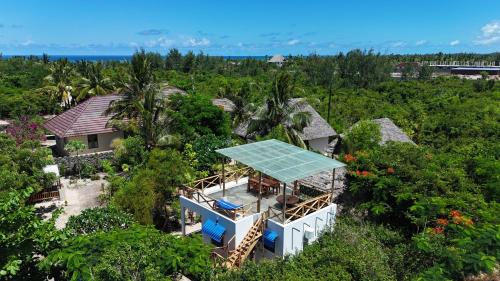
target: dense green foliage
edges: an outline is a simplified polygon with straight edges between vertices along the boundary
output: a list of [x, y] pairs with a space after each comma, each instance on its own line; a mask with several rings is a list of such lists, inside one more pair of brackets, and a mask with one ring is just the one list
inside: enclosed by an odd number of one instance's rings
[[[296, 257], [248, 264], [239, 270], [219, 273], [215, 279], [227, 280], [458, 280], [497, 268], [500, 255], [499, 234], [500, 160], [500, 85], [486, 76], [474, 81], [452, 77], [432, 77], [432, 69], [425, 65], [415, 69], [405, 68], [401, 81], [389, 77], [392, 69], [398, 62], [471, 60], [475, 59], [498, 60], [498, 55], [450, 54], [418, 55], [383, 55], [361, 50], [325, 57], [315, 55], [291, 57], [282, 69], [256, 59], [230, 60], [190, 52], [184, 55], [173, 49], [165, 56], [138, 51], [130, 62], [74, 63], [64, 60], [49, 63], [48, 58], [14, 58], [0, 61], [0, 118], [11, 118], [60, 112], [92, 96], [118, 91], [125, 97], [109, 110], [115, 119], [110, 124], [123, 128], [129, 137], [114, 143], [115, 155], [113, 162], [102, 163], [110, 181], [105, 199], [116, 208], [93, 209], [71, 219], [66, 230], [56, 231], [52, 221], [42, 222], [26, 199], [33, 193], [49, 185], [53, 179], [40, 170], [52, 160], [48, 151], [38, 147], [39, 123], [20, 122], [12, 137], [0, 134], [0, 274], [3, 278], [44, 279], [45, 274], [63, 279], [130, 280], [165, 280], [180, 272], [196, 279], [214, 278], [208, 262], [208, 250], [198, 238], [175, 238], [143, 225], [155, 225], [158, 229], [171, 230], [178, 224], [178, 202], [175, 189], [196, 177], [218, 172], [217, 157], [214, 150], [238, 141], [231, 138], [231, 127], [254, 116], [256, 139], [276, 138], [301, 145], [295, 137], [307, 120], [288, 103], [289, 98], [305, 98], [339, 132], [346, 135], [340, 157], [348, 166], [348, 190], [338, 200], [348, 217], [354, 214], [355, 220], [340, 217], [333, 234], [328, 233]], [[389, 117], [418, 145], [393, 143], [381, 146], [377, 125], [367, 120]], [[213, 97], [224, 97], [233, 101], [236, 110], [230, 115], [210, 103]], [[188, 94], [164, 97], [159, 90], [164, 83], [184, 89]], [[42, 257], [40, 267], [35, 257]]]
[[482, 190], [471, 178], [467, 177], [467, 169], [475, 169], [475, 167], [466, 167], [467, 159], [455, 154], [440, 153], [433, 154], [427, 149], [409, 144], [391, 143], [381, 147], [375, 147], [344, 156], [344, 161], [349, 162], [349, 189], [352, 194], [351, 201], [359, 208], [368, 210], [371, 219], [398, 227], [408, 236], [412, 236], [419, 253], [426, 256], [426, 264], [433, 270], [440, 267], [443, 277], [458, 279], [463, 272], [476, 274], [480, 271], [492, 271], [500, 257], [499, 221], [497, 215], [500, 210], [500, 206], [497, 201], [490, 201], [484, 197], [490, 190]]
[[63, 247], [52, 251], [40, 264], [41, 268], [47, 271], [51, 270], [55, 276], [65, 277], [70, 280], [169, 280], [169, 276], [175, 276], [175, 273], [181, 273], [200, 280], [210, 272], [208, 256], [209, 248], [202, 242], [200, 237], [177, 237], [163, 234], [152, 228], [140, 226], [135, 226], [124, 230], [118, 230], [107, 232], [97, 232], [92, 234], [79, 236], [64, 241]]
[[320, 239], [304, 249], [300, 254], [283, 260], [279, 259], [257, 263], [249, 262], [241, 270], [229, 272], [217, 277], [217, 280], [327, 280], [363, 280], [367, 281], [378, 280], [403, 280], [407, 278], [407, 272], [397, 272], [404, 269], [402, 264], [408, 261], [401, 260], [406, 250], [403, 240], [397, 233], [386, 229], [380, 226], [369, 225], [363, 225], [350, 220], [338, 220], [332, 233], [325, 233]]
[[200, 95], [189, 95], [185, 96], [181, 95], [174, 95], [169, 102], [169, 110], [168, 114], [170, 119], [170, 125], [172, 128], [172, 132], [182, 136], [183, 141], [188, 141], [204, 135], [213, 134], [216, 136], [229, 137], [230, 133], [230, 124], [227, 115], [220, 109], [213, 105], [208, 97]]
[[134, 222], [130, 214], [124, 212], [114, 207], [108, 206], [103, 208], [98, 207], [84, 210], [80, 215], [70, 217], [66, 225], [65, 229], [75, 235], [88, 234], [100, 231], [106, 232], [118, 228], [129, 228]]
[[40, 278], [39, 273], [36, 268], [36, 260], [34, 256], [38, 254], [42, 255], [56, 245], [63, 236], [56, 232], [53, 224], [45, 223], [36, 215], [35, 208], [26, 202], [33, 192], [51, 185], [54, 180], [53, 175], [43, 173], [42, 168], [47, 164], [51, 163], [50, 153], [47, 149], [41, 148], [31, 142], [26, 143], [22, 146], [18, 147], [13, 139], [0, 132], [0, 254], [0, 275], [2, 279], [18, 275], [27, 280]]

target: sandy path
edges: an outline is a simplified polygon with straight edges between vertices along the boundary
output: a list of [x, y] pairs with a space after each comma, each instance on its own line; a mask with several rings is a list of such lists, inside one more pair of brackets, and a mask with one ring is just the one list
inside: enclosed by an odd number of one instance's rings
[[[62, 186], [61, 190], [61, 199], [64, 209], [63, 211], [56, 221], [56, 227], [60, 229], [64, 228], [70, 216], [77, 215], [81, 213], [85, 209], [100, 206], [100, 203], [98, 197], [102, 192], [102, 184], [107, 184], [107, 180], [97, 180], [93, 181], [87, 180], [79, 180], [77, 184], [69, 184], [69, 180], [65, 179], [61, 179]], [[67, 205], [64, 204], [66, 200]]]

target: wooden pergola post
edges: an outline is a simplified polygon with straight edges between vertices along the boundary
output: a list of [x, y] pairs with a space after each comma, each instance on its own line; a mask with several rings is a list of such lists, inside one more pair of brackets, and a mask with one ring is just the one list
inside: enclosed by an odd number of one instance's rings
[[334, 190], [335, 174], [335, 167], [333, 170], [332, 180], [331, 189], [331, 200], [330, 200], [333, 204], [334, 196]]
[[286, 218], [286, 202], [287, 204], [286, 199], [286, 183], [283, 183], [283, 207], [282, 205], [283, 211], [282, 218], [283, 224], [285, 224]]
[[223, 197], [225, 197], [225, 172], [224, 161], [225, 163], [224, 159], [225, 160], [223, 156], [222, 159], [222, 179], [223, 193]]
[[262, 191], [262, 172], [259, 171], [259, 188], [258, 197], [257, 208], [257, 212], [260, 213], [261, 207]]

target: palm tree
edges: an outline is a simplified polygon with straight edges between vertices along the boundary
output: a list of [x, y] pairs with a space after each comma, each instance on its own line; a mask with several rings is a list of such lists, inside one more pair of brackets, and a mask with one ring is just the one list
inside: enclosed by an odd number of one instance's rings
[[67, 108], [71, 105], [72, 101], [72, 97], [71, 93], [72, 91], [71, 80], [74, 74], [73, 68], [72, 68], [67, 59], [61, 59], [51, 64], [49, 68], [50, 74], [44, 78], [45, 86], [37, 91], [43, 92], [51, 96], [52, 99], [56, 100], [60, 103], [62, 107]]
[[255, 117], [250, 120], [247, 132], [247, 134], [251, 134], [255, 133], [259, 135], [264, 136], [270, 133], [275, 129], [283, 130], [284, 137], [287, 141], [301, 147], [305, 148], [307, 146], [298, 133], [302, 131], [310, 123], [311, 117], [310, 112], [300, 111], [301, 102], [292, 102], [291, 98], [295, 90], [295, 85], [292, 76], [286, 72], [280, 72], [276, 77], [272, 84], [270, 95], [265, 100], [264, 106], [257, 110]]
[[106, 114], [113, 114], [112, 120], [122, 120], [127, 119], [128, 124], [135, 124], [136, 128], [144, 139], [146, 147], [150, 149], [155, 146], [157, 142], [165, 132], [164, 118], [160, 118], [166, 106], [166, 102], [159, 94], [160, 90], [159, 85], [154, 76], [150, 60], [143, 49], [133, 55], [127, 81], [121, 81], [119, 87], [118, 93], [122, 94], [122, 99], [113, 102], [106, 112]]
[[239, 124], [248, 120], [252, 115], [255, 110], [255, 105], [250, 102], [251, 84], [247, 83], [240, 88], [235, 91], [231, 91], [225, 94], [226, 97], [233, 102], [234, 108], [231, 113], [233, 122], [232, 126], [236, 128]]
[[77, 84], [77, 92], [78, 94], [76, 98], [79, 101], [84, 100], [90, 97], [100, 95], [105, 95], [113, 91], [114, 87], [112, 82], [110, 78], [105, 77], [103, 73], [103, 68], [101, 63], [92, 63], [94, 64], [89, 64], [79, 80]]

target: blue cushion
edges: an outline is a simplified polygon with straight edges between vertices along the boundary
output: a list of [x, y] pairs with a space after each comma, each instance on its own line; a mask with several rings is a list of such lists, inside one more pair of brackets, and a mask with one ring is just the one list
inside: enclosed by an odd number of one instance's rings
[[234, 210], [238, 209], [242, 207], [242, 205], [237, 205], [227, 201], [220, 199], [216, 200], [217, 207], [227, 210]]
[[265, 229], [263, 236], [263, 241], [265, 246], [269, 248], [274, 248], [275, 242], [278, 236], [278, 233], [274, 231], [269, 229]]
[[225, 232], [225, 228], [224, 227], [209, 219], [208, 218], [202, 226], [202, 233], [206, 234], [207, 235], [212, 239], [218, 242], [219, 243], [221, 243], [222, 239], [223, 236]]

